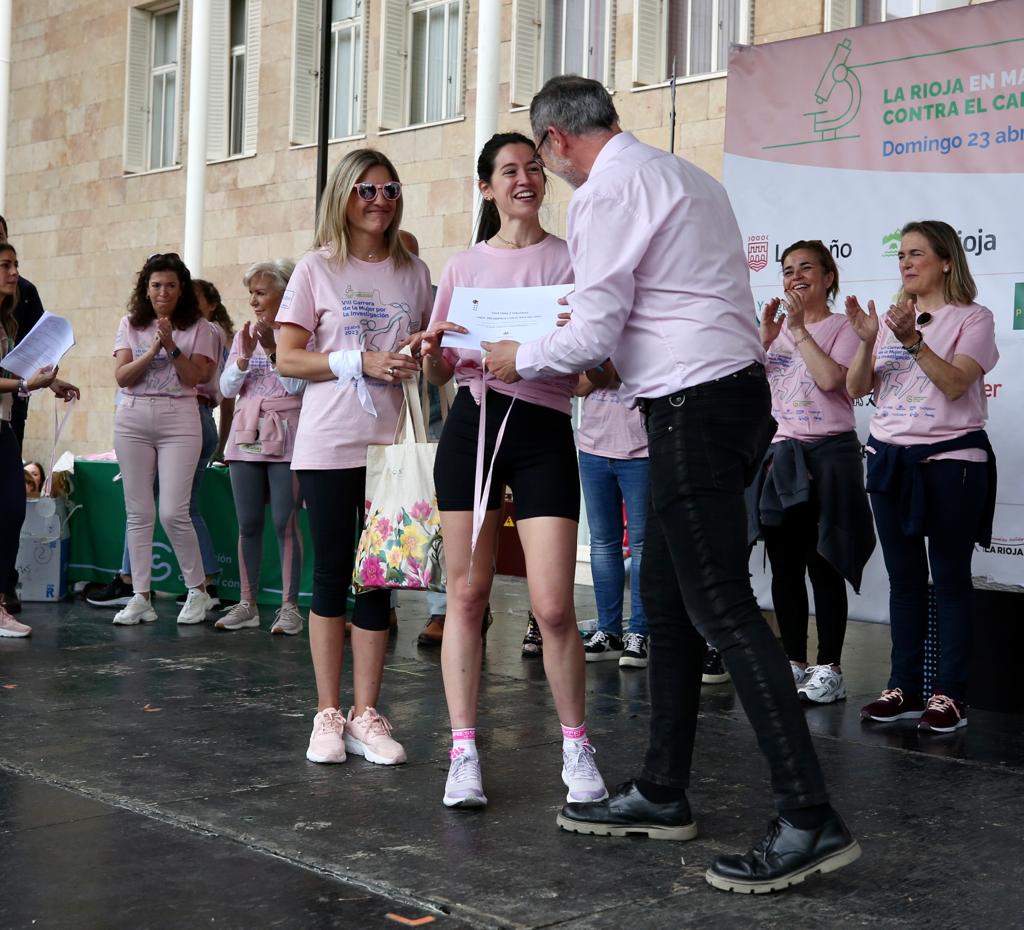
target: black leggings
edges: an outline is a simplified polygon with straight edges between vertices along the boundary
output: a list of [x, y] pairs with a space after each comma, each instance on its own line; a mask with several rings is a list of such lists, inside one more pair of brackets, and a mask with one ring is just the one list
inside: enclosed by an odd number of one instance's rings
[[0, 420], [0, 590], [5, 588], [14, 571], [20, 540], [20, 532], [26, 515], [26, 499], [24, 475], [19, 442], [9, 422]]
[[772, 598], [784, 648], [789, 659], [798, 662], [807, 662], [808, 608], [805, 574], [810, 577], [815, 603], [815, 616], [818, 635], [817, 665], [840, 664], [846, 628], [848, 611], [846, 583], [840, 573], [817, 552], [819, 507], [815, 501], [786, 509], [783, 526], [761, 528], [772, 571]]
[[[300, 470], [296, 472], [307, 510], [314, 551], [312, 612], [325, 617], [339, 617], [346, 614], [348, 594], [352, 578], [357, 535], [362, 528], [364, 517], [366, 468], [321, 470]], [[353, 626], [372, 631], [388, 630], [390, 603], [390, 591], [374, 590], [356, 596], [352, 619]]]

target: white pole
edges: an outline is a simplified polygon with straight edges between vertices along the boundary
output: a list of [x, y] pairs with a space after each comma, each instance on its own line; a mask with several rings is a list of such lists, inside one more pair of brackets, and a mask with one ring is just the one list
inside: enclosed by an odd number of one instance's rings
[[201, 277], [203, 269], [205, 178], [206, 169], [211, 11], [211, 0], [193, 0], [192, 16], [191, 60], [188, 103], [189, 107], [184, 243], [183, 258], [193, 277]]
[[[475, 130], [473, 160], [474, 168], [479, 151], [497, 130], [498, 92], [501, 34], [501, 0], [480, 0], [478, 8], [478, 31], [477, 54]], [[473, 215], [474, 226], [480, 207], [480, 192], [475, 187]]]
[[8, 133], [12, 23], [12, 0], [0, 0], [0, 211], [6, 212], [7, 169], [8, 155]]

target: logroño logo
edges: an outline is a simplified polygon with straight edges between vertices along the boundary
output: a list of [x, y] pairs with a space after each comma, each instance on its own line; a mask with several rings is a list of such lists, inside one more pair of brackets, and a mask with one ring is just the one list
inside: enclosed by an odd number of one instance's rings
[[753, 235], [748, 237], [747, 244], [747, 260], [748, 268], [753, 271], [758, 272], [764, 269], [768, 263], [769, 248], [767, 235]]

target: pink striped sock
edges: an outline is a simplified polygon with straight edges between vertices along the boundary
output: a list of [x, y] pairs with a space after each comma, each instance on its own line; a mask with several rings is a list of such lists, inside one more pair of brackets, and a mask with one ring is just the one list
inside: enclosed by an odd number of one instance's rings
[[452, 730], [452, 737], [453, 745], [449, 756], [454, 759], [458, 755], [465, 754], [475, 756], [477, 755], [476, 742], [476, 732], [475, 728], [461, 728]]

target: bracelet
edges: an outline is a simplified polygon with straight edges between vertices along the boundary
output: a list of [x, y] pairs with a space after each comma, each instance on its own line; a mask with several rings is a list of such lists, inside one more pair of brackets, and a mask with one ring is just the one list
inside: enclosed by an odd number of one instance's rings
[[811, 338], [811, 334], [809, 332], [805, 332], [805, 334], [799, 339], [794, 342], [794, 347], [799, 346], [803, 342]]
[[22, 378], [18, 382], [17, 396], [23, 399], [27, 399], [30, 395], [31, 392], [29, 388], [26, 380]]
[[917, 331], [918, 339], [911, 347], [904, 347], [911, 356], [916, 359], [924, 346], [923, 333], [919, 330]]

